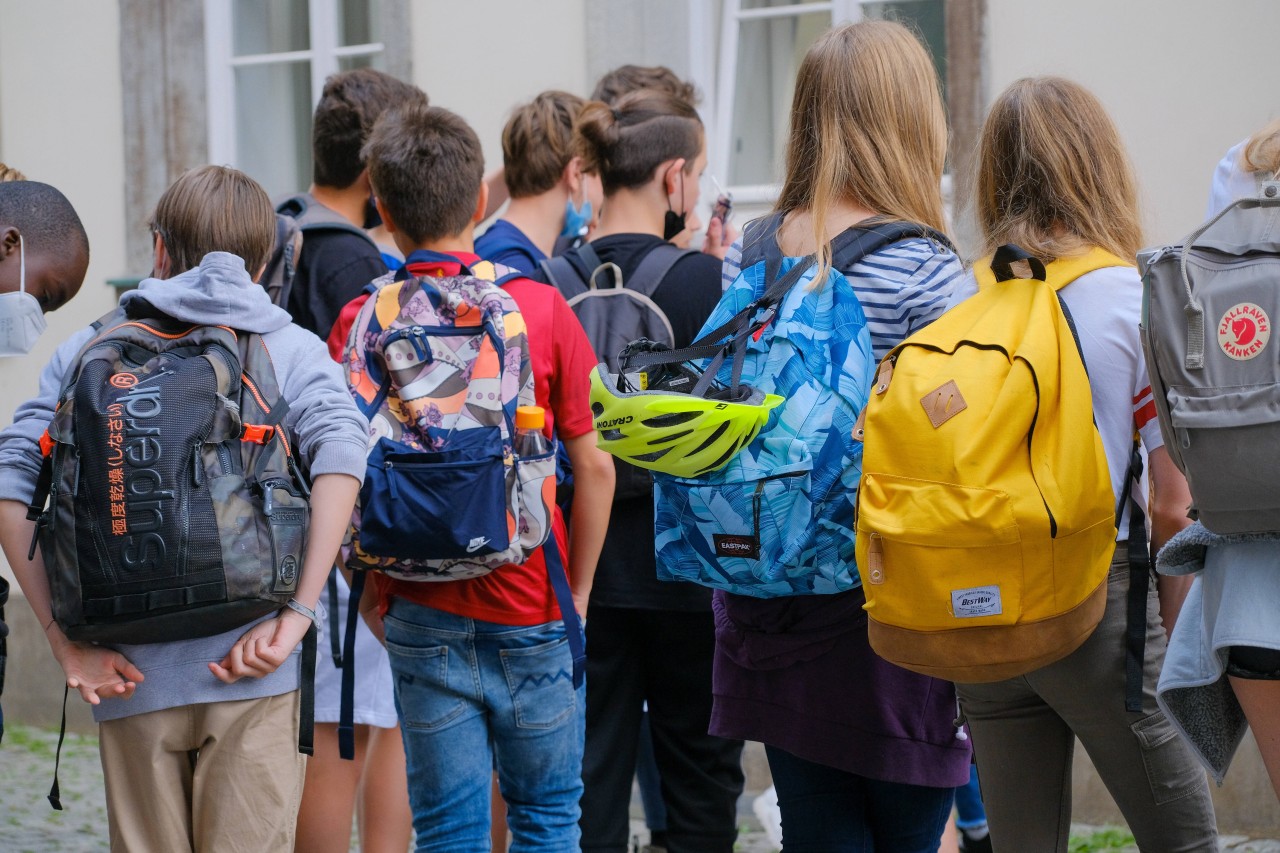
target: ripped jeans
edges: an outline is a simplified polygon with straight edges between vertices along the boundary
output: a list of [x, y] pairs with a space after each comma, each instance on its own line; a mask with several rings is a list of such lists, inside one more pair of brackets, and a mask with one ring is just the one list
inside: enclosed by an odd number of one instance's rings
[[1125, 629], [1129, 570], [1126, 549], [1120, 546], [1110, 568], [1106, 611], [1095, 632], [1071, 655], [1027, 675], [992, 684], [957, 684], [961, 707], [968, 720], [994, 849], [998, 851], [1067, 851], [1071, 811], [1072, 755], [1078, 737], [1116, 802], [1141, 850], [1180, 853], [1217, 851], [1214, 813], [1204, 770], [1156, 703], [1155, 690], [1166, 648], [1154, 580], [1148, 598], [1142, 712], [1125, 711]]
[[495, 767], [507, 809], [513, 851], [578, 851], [585, 688], [572, 688], [572, 661], [563, 624], [559, 621], [533, 626], [507, 626], [458, 616], [394, 598], [385, 619], [387, 648], [395, 685], [395, 699], [406, 751], [409, 791], [418, 850], [489, 851], [490, 779]]

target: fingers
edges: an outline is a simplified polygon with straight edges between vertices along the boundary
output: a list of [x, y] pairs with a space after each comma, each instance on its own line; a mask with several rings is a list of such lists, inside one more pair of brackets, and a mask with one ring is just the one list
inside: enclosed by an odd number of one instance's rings
[[90, 687], [84, 684], [79, 678], [73, 677], [69, 677], [66, 682], [68, 687], [78, 692], [82, 700], [92, 705], [98, 705], [101, 701], [97, 693]]
[[122, 655], [117, 654], [113, 662], [115, 670], [126, 683], [133, 682], [141, 682], [145, 680], [144, 674], [135, 665]]

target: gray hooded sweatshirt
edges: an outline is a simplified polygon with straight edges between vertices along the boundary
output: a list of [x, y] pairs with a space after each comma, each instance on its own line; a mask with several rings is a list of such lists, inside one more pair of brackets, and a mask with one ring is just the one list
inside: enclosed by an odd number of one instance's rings
[[[217, 251], [206, 256], [200, 266], [167, 280], [147, 279], [120, 298], [121, 307], [142, 298], [163, 313], [183, 322], [224, 325], [239, 330], [260, 334], [271, 355], [282, 396], [289, 406], [284, 425], [300, 458], [313, 477], [330, 473], [346, 474], [363, 481], [369, 428], [348, 392], [340, 366], [333, 362], [324, 343], [315, 335], [293, 324], [288, 313], [272, 303], [263, 288], [251, 280], [241, 257]], [[116, 647], [145, 674], [132, 699], [107, 699], [92, 709], [98, 722], [184, 705], [259, 698], [297, 690], [300, 670], [297, 649], [289, 663], [262, 679], [244, 678], [230, 685], [222, 683], [208, 670], [208, 663], [220, 661], [249, 625], [216, 636], [185, 641]], [[18, 407], [12, 424], [0, 433], [0, 499], [30, 502], [41, 462], [38, 440], [50, 421], [61, 385], [81, 348], [93, 338], [95, 330], [88, 327], [62, 343], [40, 375], [38, 396]]]

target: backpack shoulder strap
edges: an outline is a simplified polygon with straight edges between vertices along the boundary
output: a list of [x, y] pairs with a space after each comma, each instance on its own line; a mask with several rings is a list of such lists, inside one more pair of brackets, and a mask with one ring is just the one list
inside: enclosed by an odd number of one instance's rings
[[290, 197], [279, 203], [276, 208], [277, 212], [292, 217], [304, 234], [309, 231], [328, 230], [341, 231], [360, 236], [376, 249], [376, 244], [364, 229], [357, 226], [335, 211], [318, 202], [308, 193], [302, 193]]
[[847, 269], [869, 255], [887, 246], [910, 239], [924, 239], [938, 244], [952, 251], [954, 247], [945, 235], [921, 224], [902, 221], [884, 221], [863, 225], [855, 225], [832, 239], [832, 266], [841, 270]]
[[[1044, 265], [1046, 281], [1058, 292], [1072, 282], [1086, 274], [1104, 268], [1126, 266], [1134, 266], [1133, 262], [1125, 260], [1103, 249], [1094, 248], [1085, 254], [1069, 258], [1056, 259]], [[980, 289], [984, 288], [1003, 280], [992, 267], [999, 265], [993, 256], [987, 256], [974, 263], [973, 272]]]
[[776, 257], [780, 263], [782, 254], [777, 242], [776, 235], [784, 217], [784, 213], [774, 213], [750, 222], [744, 227], [742, 237], [742, 254], [739, 269], [746, 269], [764, 259]]
[[627, 288], [650, 298], [676, 263], [686, 256], [698, 254], [697, 250], [680, 248], [670, 243], [665, 242], [657, 246], [646, 255], [625, 283]]
[[576, 268], [565, 256], [558, 256], [541, 261], [541, 268], [551, 284], [557, 288], [566, 299], [586, 291], [588, 285]]

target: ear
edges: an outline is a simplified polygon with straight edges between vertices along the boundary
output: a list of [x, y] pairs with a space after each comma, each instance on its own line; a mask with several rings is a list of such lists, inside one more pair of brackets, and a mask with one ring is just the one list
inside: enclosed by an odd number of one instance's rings
[[488, 210], [489, 188], [486, 182], [481, 181], [477, 201], [477, 205], [472, 217], [472, 221], [477, 224], [485, 220]]
[[664, 189], [665, 195], [670, 196], [680, 192], [682, 177], [680, 177], [687, 163], [686, 158], [677, 158], [659, 167], [663, 169]]
[[169, 271], [171, 264], [164, 241], [163, 236], [158, 232], [153, 232], [153, 262], [152, 277], [159, 279], [168, 279]]
[[581, 157], [576, 156], [571, 158], [565, 167], [562, 173], [562, 179], [571, 196], [577, 196], [581, 194], [582, 190], [582, 161]]
[[3, 260], [18, 250], [20, 242], [20, 232], [15, 226], [9, 226], [0, 231], [0, 260]]
[[374, 203], [380, 218], [384, 227], [388, 233], [393, 235], [399, 230], [392, 216], [390, 215], [381, 199], [374, 195]]
[[366, 166], [358, 175], [353, 185], [359, 187], [363, 192], [368, 193], [372, 192], [369, 176], [369, 171]]

